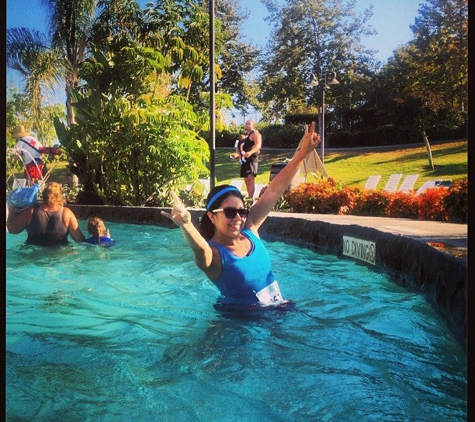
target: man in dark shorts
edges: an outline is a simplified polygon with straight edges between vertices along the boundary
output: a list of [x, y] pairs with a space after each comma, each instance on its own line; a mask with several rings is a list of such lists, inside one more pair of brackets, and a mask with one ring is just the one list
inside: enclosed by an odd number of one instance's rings
[[262, 147], [262, 136], [254, 127], [254, 123], [251, 119], [246, 122], [246, 136], [239, 147], [242, 152], [241, 159], [241, 163], [240, 176], [244, 178], [248, 195], [251, 200], [254, 196], [255, 190], [255, 179], [258, 169], [258, 155]]

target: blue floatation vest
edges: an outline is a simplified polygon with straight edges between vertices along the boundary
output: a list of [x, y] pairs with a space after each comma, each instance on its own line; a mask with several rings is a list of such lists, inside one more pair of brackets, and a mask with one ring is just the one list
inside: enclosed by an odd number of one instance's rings
[[220, 291], [223, 296], [220, 302], [228, 304], [253, 304], [258, 303], [264, 306], [278, 304], [283, 301], [278, 284], [275, 280], [272, 272], [270, 259], [269, 255], [262, 242], [250, 229], [245, 228], [241, 233], [250, 240], [252, 246], [251, 251], [247, 256], [241, 257], [235, 255], [224, 246], [213, 241], [209, 241], [210, 245], [214, 246], [219, 250], [221, 258], [222, 269], [221, 273], [217, 279], [213, 281]]

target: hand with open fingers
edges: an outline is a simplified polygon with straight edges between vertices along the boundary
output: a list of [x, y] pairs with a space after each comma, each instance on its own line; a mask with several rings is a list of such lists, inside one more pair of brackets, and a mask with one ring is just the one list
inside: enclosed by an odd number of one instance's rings
[[173, 207], [170, 214], [162, 210], [161, 214], [167, 217], [173, 221], [179, 227], [191, 221], [191, 215], [177, 195], [173, 190], [171, 193], [173, 203]]

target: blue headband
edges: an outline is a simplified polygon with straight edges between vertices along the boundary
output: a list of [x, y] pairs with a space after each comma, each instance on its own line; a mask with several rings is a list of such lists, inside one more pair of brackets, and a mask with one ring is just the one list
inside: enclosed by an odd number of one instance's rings
[[216, 193], [208, 202], [206, 206], [206, 209], [209, 211], [212, 205], [218, 198], [227, 193], [233, 191], [238, 192], [240, 193], [239, 189], [234, 186], [229, 186], [225, 188]]

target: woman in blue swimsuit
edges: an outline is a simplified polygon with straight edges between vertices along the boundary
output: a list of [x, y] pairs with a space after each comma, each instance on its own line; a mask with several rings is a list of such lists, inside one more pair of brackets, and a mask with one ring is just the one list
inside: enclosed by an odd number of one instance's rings
[[259, 237], [258, 230], [289, 185], [305, 159], [320, 142], [320, 138], [315, 132], [315, 122], [309, 127], [307, 126], [301, 142], [291, 161], [278, 173], [260, 198], [249, 210], [244, 207], [244, 200], [241, 193], [236, 187], [228, 185], [217, 186], [208, 195], [205, 213], [201, 220], [199, 230], [192, 224], [190, 214], [174, 192], [172, 192], [173, 206], [171, 213], [161, 212], [180, 227], [186, 241], [193, 251], [195, 263], [218, 288], [222, 294], [221, 303], [233, 306], [260, 307], [279, 306], [287, 302], [283, 298], [278, 284], [273, 275], [269, 256]]

